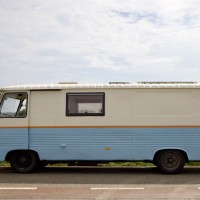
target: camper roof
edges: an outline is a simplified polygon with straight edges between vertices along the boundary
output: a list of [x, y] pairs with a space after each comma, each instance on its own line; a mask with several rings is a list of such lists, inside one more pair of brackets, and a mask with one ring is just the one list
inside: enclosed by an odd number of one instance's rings
[[70, 84], [66, 82], [66, 83], [52, 84], [48, 84], [28, 85], [19, 85], [4, 87], [0, 88], [0, 90], [6, 91], [11, 90], [9, 91], [30, 90], [56, 90], [69, 89], [73, 89], [86, 88], [84, 89], [91, 88], [200, 88], [200, 83], [194, 82], [139, 82], [135, 83], [119, 82], [106, 83], [98, 84], [79, 84], [75, 82], [70, 82]]

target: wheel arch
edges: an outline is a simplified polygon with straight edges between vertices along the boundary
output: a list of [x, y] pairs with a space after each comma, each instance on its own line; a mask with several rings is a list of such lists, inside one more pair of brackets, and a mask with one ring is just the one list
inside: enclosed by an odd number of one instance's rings
[[165, 151], [171, 150], [180, 151], [182, 153], [183, 153], [185, 160], [187, 163], [189, 161], [188, 156], [185, 150], [177, 148], [166, 148], [164, 149], [160, 149], [156, 151], [153, 158], [153, 162], [155, 163], [158, 155], [162, 152]]
[[32, 150], [31, 150], [18, 149], [10, 151], [6, 154], [5, 161], [10, 161], [12, 155], [17, 152], [28, 152], [26, 151], [32, 152], [37, 156], [38, 160], [40, 160], [39, 155], [36, 151]]

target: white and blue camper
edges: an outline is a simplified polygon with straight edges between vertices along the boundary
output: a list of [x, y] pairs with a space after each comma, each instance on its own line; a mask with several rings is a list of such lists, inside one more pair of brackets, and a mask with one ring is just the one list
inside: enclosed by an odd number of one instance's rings
[[57, 162], [63, 162], [71, 164], [82, 163], [97, 163], [115, 161], [149, 161], [154, 163], [162, 172], [169, 173], [178, 173], [184, 166], [185, 162], [194, 161], [200, 161], [200, 84], [195, 82], [148, 82], [130, 83], [116, 82], [108, 84], [88, 84], [66, 83], [42, 85], [31, 85], [13, 86], [0, 88], [1, 97], [0, 110], [0, 161], [9, 161], [13, 169], [18, 172], [30, 172], [37, 168], [39, 165]]

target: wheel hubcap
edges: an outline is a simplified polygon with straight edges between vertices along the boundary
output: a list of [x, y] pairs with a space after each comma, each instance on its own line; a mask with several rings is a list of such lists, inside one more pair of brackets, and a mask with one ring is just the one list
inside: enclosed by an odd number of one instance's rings
[[174, 161], [174, 159], [170, 157], [168, 160], [168, 163], [172, 164]]
[[169, 153], [164, 156], [164, 161], [163, 159], [164, 163], [164, 166], [165, 164], [166, 168], [173, 169], [177, 168], [178, 164], [179, 166], [180, 161], [181, 160], [179, 160], [177, 155], [173, 153]]
[[30, 162], [30, 158], [28, 154], [27, 155], [25, 154], [20, 154], [18, 157], [17, 162], [19, 166], [24, 167], [28, 166]]

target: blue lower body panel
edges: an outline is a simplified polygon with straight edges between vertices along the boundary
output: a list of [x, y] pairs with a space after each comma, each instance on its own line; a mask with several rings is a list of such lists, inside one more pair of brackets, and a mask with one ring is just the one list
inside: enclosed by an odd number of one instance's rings
[[200, 128], [31, 128], [29, 131], [29, 149], [35, 150], [38, 153], [41, 160], [63, 160], [106, 161], [115, 161], [148, 160], [152, 160], [157, 151], [163, 149], [181, 149], [187, 153], [189, 160], [200, 160]]
[[163, 149], [179, 149], [184, 151], [187, 153], [189, 160], [200, 161], [200, 128], [29, 128], [0, 128], [0, 161], [4, 160], [7, 153], [13, 150], [32, 149], [38, 153], [41, 160], [71, 160], [92, 161], [117, 161], [152, 160], [156, 152]]

